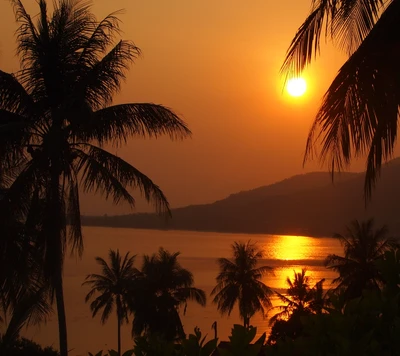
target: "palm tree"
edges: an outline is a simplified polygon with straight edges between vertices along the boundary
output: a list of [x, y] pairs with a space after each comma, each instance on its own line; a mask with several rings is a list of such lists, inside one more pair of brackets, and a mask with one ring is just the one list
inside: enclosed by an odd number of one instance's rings
[[101, 319], [103, 324], [107, 321], [115, 305], [116, 307], [117, 321], [118, 355], [121, 356], [121, 326], [124, 321], [128, 322], [128, 300], [132, 297], [133, 289], [133, 284], [138, 274], [138, 270], [133, 267], [135, 256], [129, 256], [129, 252], [125, 254], [124, 258], [122, 259], [119, 251], [109, 250], [109, 265], [102, 257], [96, 257], [96, 262], [101, 266], [102, 274], [91, 274], [87, 276], [83, 285], [89, 285], [91, 288], [84, 301], [87, 302], [93, 298], [95, 294], [99, 294], [90, 304], [93, 318], [103, 308]]
[[206, 296], [204, 291], [194, 287], [194, 279], [192, 273], [180, 265], [177, 259], [180, 254], [179, 252], [171, 253], [161, 247], [157, 253], [151, 256], [145, 255], [143, 261], [140, 277], [137, 286], [137, 292], [131, 305], [131, 309], [134, 314], [132, 330], [133, 336], [139, 336], [143, 334], [148, 337], [157, 335], [168, 341], [184, 338], [185, 335], [179, 313], [179, 310], [183, 305], [185, 314], [188, 300], [194, 301], [202, 306], [206, 306]]
[[270, 297], [274, 292], [262, 282], [263, 275], [272, 271], [271, 267], [265, 266], [257, 267], [257, 265], [263, 257], [263, 253], [256, 245], [248, 241], [246, 244], [241, 242], [236, 242], [232, 243], [233, 260], [222, 258], [217, 259], [220, 268], [220, 272], [216, 278], [217, 284], [210, 294], [214, 296], [213, 302], [221, 313], [230, 315], [235, 304], [238, 303], [240, 316], [243, 319], [245, 328], [250, 326], [250, 318], [257, 312], [261, 312], [265, 317], [265, 309], [271, 306]]
[[285, 305], [275, 307], [273, 308], [278, 308], [282, 311], [273, 316], [270, 320], [270, 324], [274, 323], [278, 320], [288, 320], [291, 316], [295, 315], [317, 314], [321, 313], [324, 307], [323, 286], [324, 278], [314, 285], [311, 289], [311, 282], [310, 277], [306, 274], [307, 270], [303, 268], [300, 272], [294, 271], [294, 279], [292, 280], [287, 276], [286, 282], [289, 288], [287, 290], [287, 295], [284, 295], [278, 292], [275, 292], [281, 301], [285, 303]]
[[391, 249], [399, 246], [398, 241], [392, 238], [388, 237], [388, 231], [386, 225], [374, 231], [374, 222], [372, 218], [368, 220], [360, 223], [356, 219], [347, 227], [345, 235], [336, 234], [335, 237], [339, 239], [344, 249], [344, 256], [338, 256], [334, 254], [329, 255], [325, 261], [325, 265], [329, 268], [339, 273], [339, 277], [333, 281], [337, 290], [344, 289], [344, 294], [347, 300], [360, 296], [364, 289], [379, 289], [382, 282], [382, 277], [376, 264], [379, 259], [383, 258], [385, 252]]
[[[61, 356], [67, 356], [67, 334], [63, 290], [63, 264], [66, 247], [70, 247], [81, 256], [83, 245], [79, 206], [79, 188], [85, 192], [98, 192], [117, 203], [123, 200], [134, 206], [135, 201], [128, 188], [138, 188], [144, 197], [155, 204], [157, 211], [169, 214], [168, 202], [160, 189], [145, 175], [124, 160], [106, 151], [102, 146], [109, 143], [122, 144], [131, 136], [154, 137], [166, 134], [173, 138], [184, 138], [190, 135], [190, 131], [179, 117], [170, 110], [160, 105], [141, 103], [110, 106], [113, 96], [119, 89], [128, 67], [140, 54], [140, 50], [132, 42], [121, 40], [114, 44], [120, 29], [116, 12], [99, 22], [90, 11], [89, 3], [76, 0], [60, 0], [55, 2], [52, 16], [48, 14], [46, 0], [38, 0], [40, 11], [34, 22], [19, 0], [11, 0], [19, 27], [17, 31], [18, 52], [21, 70], [12, 74], [0, 71], [0, 173], [2, 184], [6, 184], [8, 209], [20, 213], [28, 210], [33, 197], [37, 196], [45, 202], [40, 242], [44, 252], [44, 268], [48, 282], [54, 288], [58, 316], [60, 349]], [[3, 172], [10, 172], [5, 180]], [[67, 231], [67, 221], [71, 226]]]
[[308, 65], [319, 50], [320, 39], [323, 33], [348, 52], [349, 58], [339, 71], [324, 97], [323, 101], [308, 137], [305, 160], [312, 156], [315, 147], [322, 147], [319, 155], [322, 161], [328, 161], [332, 171], [340, 170], [349, 164], [353, 156], [367, 155], [367, 169], [365, 183], [366, 198], [370, 195], [383, 160], [392, 155], [397, 133], [398, 107], [400, 103], [400, 79], [398, 73], [398, 65], [400, 58], [398, 47], [400, 36], [399, 26], [400, 20], [400, 3], [396, 0], [313, 0], [311, 12], [296, 34], [289, 48], [281, 70], [290, 76], [296, 76]]

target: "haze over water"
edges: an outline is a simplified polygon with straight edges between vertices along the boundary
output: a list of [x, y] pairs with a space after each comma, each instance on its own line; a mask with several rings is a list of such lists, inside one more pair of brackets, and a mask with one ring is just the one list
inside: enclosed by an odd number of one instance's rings
[[[337, 275], [323, 267], [323, 260], [329, 253], [342, 254], [342, 249], [338, 240], [331, 238], [317, 238], [298, 236], [259, 235], [239, 234], [227, 234], [208, 232], [144, 230], [116, 228], [84, 227], [85, 249], [82, 260], [68, 257], [65, 263], [64, 278], [64, 287], [70, 348], [72, 356], [87, 355], [87, 351], [93, 352], [116, 347], [116, 319], [113, 313], [106, 325], [101, 325], [100, 316], [92, 319], [89, 304], [85, 304], [84, 299], [88, 289], [80, 286], [88, 273], [99, 273], [99, 268], [94, 259], [97, 255], [106, 259], [109, 249], [119, 249], [122, 255], [129, 251], [137, 256], [135, 266], [140, 269], [142, 261], [142, 255], [155, 253], [161, 246], [172, 252], [180, 251], [179, 261], [183, 267], [188, 269], [194, 274], [195, 286], [204, 289], [208, 298], [205, 309], [189, 301], [186, 313], [182, 318], [186, 334], [193, 332], [194, 327], [198, 325], [203, 333], [211, 337], [215, 334], [211, 327], [214, 321], [218, 321], [218, 336], [220, 340], [226, 340], [234, 323], [241, 323], [236, 307], [230, 317], [220, 315], [209, 296], [212, 289], [215, 285], [215, 278], [218, 272], [217, 257], [231, 257], [231, 244], [235, 241], [252, 241], [258, 243], [265, 253], [264, 265], [274, 267], [274, 275], [266, 276], [264, 282], [273, 289], [282, 292], [286, 289], [285, 280], [287, 276], [292, 277], [294, 271], [306, 267], [314, 283], [326, 277], [325, 287], [329, 287], [331, 280]], [[54, 314], [51, 321], [39, 328], [33, 328], [22, 333], [43, 345], [52, 345], [57, 348], [58, 344], [58, 334], [56, 317]], [[122, 329], [122, 350], [132, 348], [131, 329], [130, 325], [124, 325]], [[251, 319], [251, 324], [257, 327], [259, 334], [269, 329], [268, 318], [262, 319], [261, 315], [257, 315]], [[280, 304], [275, 297], [273, 301], [275, 305]], [[272, 316], [275, 312], [271, 311], [268, 316]]]

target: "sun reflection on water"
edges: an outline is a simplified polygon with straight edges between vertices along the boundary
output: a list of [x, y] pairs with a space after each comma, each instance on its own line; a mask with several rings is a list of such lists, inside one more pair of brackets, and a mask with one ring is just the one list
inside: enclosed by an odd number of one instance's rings
[[268, 258], [287, 261], [292, 260], [304, 260], [309, 259], [312, 255], [312, 250], [315, 245], [315, 239], [310, 237], [300, 236], [296, 236], [284, 235], [277, 239], [272, 249], [268, 251], [265, 251], [265, 256]]
[[288, 288], [286, 281], [287, 277], [293, 279], [295, 273], [299, 272], [308, 265], [307, 272], [312, 286], [323, 278], [327, 279], [326, 287], [335, 276], [332, 272], [326, 269], [323, 264], [323, 261], [329, 252], [325, 250], [319, 251], [320, 240], [315, 238], [303, 236], [287, 236], [276, 236], [272, 245], [271, 243], [261, 244], [264, 251], [264, 259], [263, 263], [269, 265], [274, 268], [273, 275], [269, 275], [265, 276], [263, 281], [273, 289], [283, 292]]

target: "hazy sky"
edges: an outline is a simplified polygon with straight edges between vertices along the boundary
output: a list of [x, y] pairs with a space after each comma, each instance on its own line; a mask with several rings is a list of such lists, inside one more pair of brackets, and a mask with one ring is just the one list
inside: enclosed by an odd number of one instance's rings
[[[115, 10], [125, 9], [122, 19], [123, 38], [132, 40], [143, 50], [143, 56], [131, 68], [121, 92], [115, 98], [115, 103], [128, 102], [151, 102], [163, 104], [173, 109], [183, 117], [193, 132], [193, 139], [173, 143], [166, 139], [152, 140], [132, 139], [127, 146], [118, 149], [117, 153], [150, 177], [163, 189], [173, 207], [212, 202], [235, 192], [269, 184], [296, 174], [321, 169], [317, 162], [310, 162], [303, 170], [302, 161], [307, 133], [324, 92], [345, 58], [343, 54], [329, 45], [305, 74], [308, 84], [308, 93], [300, 99], [293, 99], [282, 93], [282, 81], [279, 72], [287, 48], [297, 29], [308, 14], [311, 0], [254, 0], [250, 1], [234, 0], [145, 0], [94, 0], [93, 12], [100, 18]], [[0, 25], [0, 69], [13, 72], [19, 68], [15, 54], [14, 32], [16, 27], [11, 6], [7, 0], [0, 0], [0, 11], [2, 18]], [[87, 214], [126, 213], [130, 210], [126, 205], [115, 207], [97, 198], [83, 198], [82, 212]], [[34, 16], [38, 11], [33, 0], [22, 1]], [[351, 166], [353, 170], [362, 170], [363, 162]], [[149, 210], [146, 206], [138, 201], [137, 210]]]

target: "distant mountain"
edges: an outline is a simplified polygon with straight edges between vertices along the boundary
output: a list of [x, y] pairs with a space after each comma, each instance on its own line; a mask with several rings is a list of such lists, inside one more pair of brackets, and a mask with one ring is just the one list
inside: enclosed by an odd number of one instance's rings
[[335, 232], [341, 232], [346, 224], [355, 218], [360, 219], [374, 217], [378, 224], [386, 224], [393, 234], [400, 235], [400, 213], [399, 209], [400, 199], [400, 159], [394, 159], [384, 166], [371, 200], [366, 207], [363, 195], [365, 173], [343, 173], [336, 175], [333, 184], [330, 173], [317, 172], [294, 176], [274, 184], [230, 195], [225, 199], [209, 204], [189, 206], [172, 210], [172, 219], [167, 221], [153, 214], [137, 214], [102, 217], [83, 217], [83, 224], [88, 225], [141, 228], [170, 229], [229, 232], [281, 234], [320, 236], [330, 236]]

